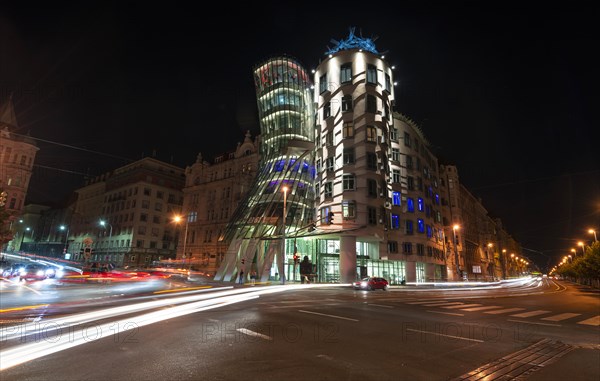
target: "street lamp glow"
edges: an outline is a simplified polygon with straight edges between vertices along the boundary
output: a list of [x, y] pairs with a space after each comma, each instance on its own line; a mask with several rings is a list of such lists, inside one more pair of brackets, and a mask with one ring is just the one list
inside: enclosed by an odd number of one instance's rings
[[580, 241], [577, 243], [580, 247], [581, 245], [582, 251], [582, 252], [585, 256], [585, 250], [584, 243]]
[[596, 232], [594, 229], [589, 229], [588, 232], [589, 233], [594, 235], [594, 238], [595, 242], [598, 242]]
[[452, 228], [453, 230], [453, 245], [455, 257], [455, 264], [457, 273], [460, 277], [461, 274], [459, 261], [457, 245], [456, 230], [460, 229], [460, 225], [456, 224], [454, 224]]
[[109, 254], [109, 249], [111, 245], [112, 235], [113, 228], [111, 224], [108, 222], [100, 219], [99, 224], [105, 228], [107, 224], [109, 227], [109, 238], [107, 248], [107, 257]]
[[63, 252], [63, 254], [67, 252], [68, 239], [69, 233], [69, 227], [64, 225], [60, 225], [59, 229], [62, 231], [64, 231], [66, 230], [65, 238], [65, 242]]
[[[189, 218], [185, 218], [185, 230], [184, 234], [183, 249], [182, 258], [185, 262], [186, 256], [187, 237], [188, 235], [188, 226]], [[176, 224], [180, 224], [183, 221], [184, 217], [180, 215], [175, 215], [173, 219], [173, 220]], [[191, 270], [191, 263], [192, 259], [190, 254], [188, 269], [188, 272], [192, 271]], [[183, 265], [185, 266], [184, 262]]]

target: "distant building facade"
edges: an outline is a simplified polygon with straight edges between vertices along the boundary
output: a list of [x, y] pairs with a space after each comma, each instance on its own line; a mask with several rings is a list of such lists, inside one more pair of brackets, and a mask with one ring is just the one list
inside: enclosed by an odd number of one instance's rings
[[[246, 133], [243, 143], [238, 144], [236, 150], [219, 155], [210, 163], [199, 154], [195, 163], [185, 169], [186, 185], [183, 190], [184, 198], [182, 213], [184, 221], [179, 228], [182, 232], [179, 236], [177, 248], [177, 259], [181, 260], [184, 265], [187, 261], [194, 269], [210, 274], [214, 274], [222, 263], [229, 244], [225, 239], [226, 228], [240, 202], [245, 199], [257, 175], [259, 155], [259, 140], [251, 138], [250, 133]], [[187, 239], [184, 235], [187, 230]]]
[[[11, 216], [5, 221], [5, 225], [2, 229], [2, 242], [8, 242], [14, 235], [14, 224], [22, 213], [37, 152], [39, 149], [34, 140], [21, 133], [17, 120], [12, 97], [0, 107], [0, 193], [0, 206]], [[19, 244], [15, 242], [9, 242], [7, 248], [12, 250]]]
[[149, 157], [124, 166], [90, 180], [86, 186], [76, 190], [77, 198], [69, 228], [68, 248], [73, 260], [85, 262], [112, 262], [118, 266], [149, 267], [153, 262], [176, 257], [177, 227], [173, 222], [174, 215], [180, 211], [183, 203], [184, 169]]

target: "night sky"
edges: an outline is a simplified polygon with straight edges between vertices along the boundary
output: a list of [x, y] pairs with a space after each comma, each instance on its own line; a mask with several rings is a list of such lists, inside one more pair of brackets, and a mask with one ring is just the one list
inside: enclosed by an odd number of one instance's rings
[[553, 265], [580, 240], [592, 240], [588, 228], [600, 229], [600, 160], [598, 112], [591, 105], [598, 107], [598, 12], [592, 2], [570, 2], [554, 7], [505, 2], [458, 2], [398, 1], [390, 8], [367, 2], [320, 3], [313, 8], [264, 2], [244, 6], [235, 15], [228, 13], [235, 5], [224, 1], [210, 10], [171, 1], [154, 7], [146, 3], [41, 3], [35, 6], [10, 2], [0, 5], [0, 103], [13, 94], [21, 133], [37, 138], [39, 150], [29, 192], [29, 203], [62, 203], [86, 178], [149, 155], [182, 167], [192, 164], [200, 151], [206, 159], [234, 148], [248, 130], [255, 136], [259, 130], [251, 67], [269, 55], [284, 53], [294, 56], [308, 68], [316, 67], [333, 39], [345, 38], [352, 26], [365, 37], [377, 37], [376, 46], [396, 68], [396, 109], [420, 125], [441, 163], [458, 166], [461, 183], [482, 200], [490, 215], [502, 219], [506, 228], [528, 251], [523, 252], [540, 266]]

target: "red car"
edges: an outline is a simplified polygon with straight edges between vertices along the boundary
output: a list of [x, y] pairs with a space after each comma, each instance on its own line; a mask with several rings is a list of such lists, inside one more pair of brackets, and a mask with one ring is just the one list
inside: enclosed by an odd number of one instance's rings
[[353, 285], [354, 289], [359, 290], [374, 290], [378, 289], [387, 290], [389, 282], [384, 278], [380, 277], [366, 277], [359, 281], [354, 282]]

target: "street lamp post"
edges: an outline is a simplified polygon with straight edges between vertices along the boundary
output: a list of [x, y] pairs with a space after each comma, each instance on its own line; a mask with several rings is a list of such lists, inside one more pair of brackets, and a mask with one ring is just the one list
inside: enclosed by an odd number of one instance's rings
[[589, 233], [594, 235], [594, 241], [597, 242], [598, 242], [596, 232], [594, 229], [589, 229], [588, 232]]
[[453, 226], [453, 238], [454, 244], [453, 242], [454, 249], [455, 259], [456, 271], [460, 278], [460, 274], [461, 276], [459, 261], [457, 246], [456, 229], [457, 231], [460, 227], [460, 226], [456, 224], [454, 225]]
[[582, 254], [585, 255], [585, 247], [583, 242], [579, 241], [578, 243], [579, 247], [580, 245], [582, 249]]
[[99, 221], [100, 225], [104, 227], [107, 225], [108, 225], [110, 229], [109, 232], [109, 238], [107, 250], [107, 257], [109, 254], [109, 249], [111, 244], [112, 234], [113, 228], [111, 224], [106, 221], [102, 220]]
[[[185, 267], [186, 251], [186, 246], [187, 242], [189, 217], [190, 216], [186, 215], [185, 220], [185, 228], [183, 244], [183, 250], [182, 257], [184, 261], [184, 265]], [[174, 222], [178, 224], [180, 224], [183, 218], [183, 217], [178, 215], [174, 217]], [[191, 271], [191, 255], [188, 262], [188, 271]]]
[[283, 208], [282, 231], [282, 246], [279, 264], [279, 272], [280, 276], [281, 284], [285, 284], [285, 270], [286, 248], [285, 243], [286, 245], [286, 228], [287, 206], [287, 195], [288, 187], [283, 185], [282, 190], [284, 194]]
[[65, 241], [64, 247], [63, 251], [63, 254], [66, 254], [67, 250], [68, 242], [69, 231], [69, 227], [64, 225], [62, 225], [58, 228], [62, 231], [64, 231], [66, 228]]

